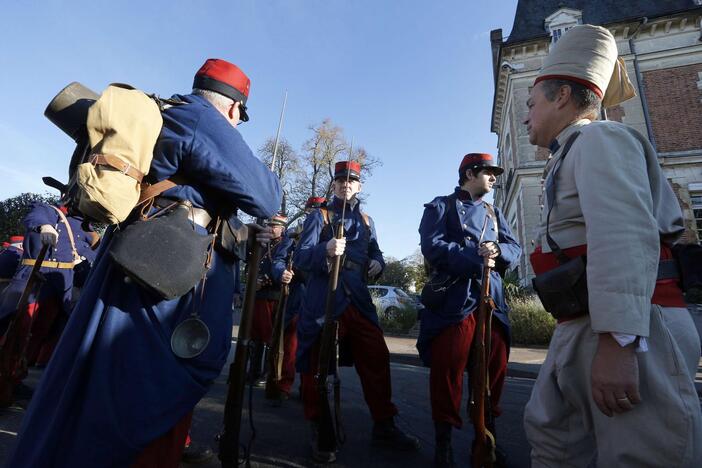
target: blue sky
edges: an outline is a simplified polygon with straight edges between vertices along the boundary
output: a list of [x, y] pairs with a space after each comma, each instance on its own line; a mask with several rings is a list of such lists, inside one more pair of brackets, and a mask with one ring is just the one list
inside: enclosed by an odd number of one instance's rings
[[99, 92], [111, 82], [124, 82], [161, 95], [189, 92], [193, 74], [208, 57], [226, 58], [240, 66], [252, 80], [249, 104], [251, 120], [239, 129], [254, 151], [275, 132], [285, 89], [289, 93], [283, 134], [297, 150], [310, 135], [308, 128], [327, 117], [384, 163], [363, 186], [370, 195], [365, 210], [375, 219], [380, 245], [385, 254], [399, 258], [412, 254], [420, 241], [417, 231], [424, 204], [435, 196], [451, 192], [456, 182], [458, 165], [464, 153], [476, 151], [496, 153], [496, 136], [489, 131], [493, 91], [489, 31], [501, 27], [506, 37], [512, 25], [517, 0], [474, 1], [362, 0], [292, 0], [190, 1], [182, 0], [114, 1], [25, 0], [4, 3], [0, 20], [0, 86], [3, 104], [0, 108], [0, 200], [25, 192], [45, 192], [40, 176], [50, 175], [64, 181], [73, 143], [42, 115], [47, 102], [65, 85], [76, 80]]

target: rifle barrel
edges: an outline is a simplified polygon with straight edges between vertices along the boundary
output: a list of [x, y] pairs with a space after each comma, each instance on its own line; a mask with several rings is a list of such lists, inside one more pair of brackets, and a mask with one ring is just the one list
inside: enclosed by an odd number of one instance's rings
[[254, 237], [253, 246], [248, 261], [247, 282], [238, 335], [234, 360], [230, 366], [228, 385], [228, 392], [224, 414], [224, 430], [220, 437], [219, 448], [219, 457], [222, 468], [236, 468], [238, 464], [240, 444], [239, 443], [245, 388], [246, 365], [249, 357], [249, 346], [256, 290], [256, 282], [258, 275], [259, 265], [262, 257], [263, 247]]

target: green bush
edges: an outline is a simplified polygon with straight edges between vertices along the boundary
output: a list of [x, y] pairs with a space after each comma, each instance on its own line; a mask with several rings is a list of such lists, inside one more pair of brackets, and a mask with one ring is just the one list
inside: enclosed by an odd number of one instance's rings
[[385, 315], [382, 313], [378, 303], [374, 300], [378, 314], [379, 322], [381, 327], [384, 332], [399, 334], [405, 334], [413, 327], [417, 320], [417, 311], [415, 307], [409, 306], [404, 306], [400, 308], [393, 308], [391, 313]]
[[512, 342], [515, 344], [528, 345], [548, 345], [556, 325], [556, 321], [543, 307], [537, 296], [528, 296], [526, 297], [516, 297], [511, 299], [508, 303], [511, 309], [510, 318], [512, 329]]

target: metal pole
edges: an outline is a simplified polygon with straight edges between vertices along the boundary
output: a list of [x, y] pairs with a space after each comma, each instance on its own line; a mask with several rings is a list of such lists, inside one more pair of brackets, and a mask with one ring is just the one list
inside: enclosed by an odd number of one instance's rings
[[271, 171], [275, 171], [274, 170], [277, 154], [277, 152], [279, 145], [280, 134], [282, 129], [287, 99], [287, 89], [285, 92], [283, 105], [282, 107], [274, 145], [273, 154], [271, 164]]

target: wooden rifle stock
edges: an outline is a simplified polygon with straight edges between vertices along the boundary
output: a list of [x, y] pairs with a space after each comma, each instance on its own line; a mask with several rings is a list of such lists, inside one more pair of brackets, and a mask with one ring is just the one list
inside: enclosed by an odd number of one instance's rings
[[[316, 382], [319, 395], [318, 450], [324, 452], [334, 452], [337, 448], [337, 432], [329, 401], [329, 388], [327, 384], [331, 360], [336, 358], [336, 342], [337, 322], [334, 317], [336, 292], [337, 288], [341, 262], [341, 256], [335, 256], [332, 262], [325, 305], [325, 316], [320, 339], [319, 366]], [[341, 239], [343, 235], [343, 220], [336, 231], [336, 239]], [[339, 385], [337, 380], [334, 384]], [[334, 364], [335, 370], [339, 373]]]
[[36, 259], [24, 289], [17, 304], [14, 317], [10, 323], [3, 337], [0, 349], [0, 407], [6, 407], [12, 404], [14, 387], [19, 382], [15, 381], [23, 375], [27, 368], [26, 351], [31, 335], [31, 330], [35, 317], [31, 318], [28, 330], [23, 330], [23, 312], [27, 305], [30, 295], [35, 288], [43, 279], [40, 273], [40, 269], [48, 250], [49, 245], [43, 245]]
[[249, 255], [248, 262], [247, 281], [234, 359], [230, 367], [228, 381], [228, 391], [224, 413], [224, 430], [220, 436], [219, 447], [219, 457], [222, 468], [237, 468], [240, 446], [239, 441], [246, 380], [246, 367], [249, 357], [249, 347], [258, 273], [263, 251], [263, 246], [255, 240], [255, 235], [258, 230], [256, 225], [249, 225], [249, 234], [254, 236], [253, 246]]
[[[280, 397], [280, 391], [277, 384], [282, 378], [282, 368], [284, 353], [284, 335], [285, 329], [284, 325], [285, 321], [284, 319], [289, 295], [290, 284], [281, 284], [281, 289], [280, 298], [277, 304], [274, 320], [273, 339], [268, 359], [268, 372], [265, 390], [265, 395], [267, 399], [276, 399]], [[291, 252], [285, 269], [292, 272], [292, 252]]]
[[491, 319], [494, 303], [490, 293], [490, 276], [491, 268], [486, 265], [483, 266], [480, 301], [477, 311], [476, 326], [473, 341], [472, 359], [473, 363], [470, 370], [471, 396], [470, 406], [472, 423], [474, 427], [475, 437], [472, 449], [472, 468], [492, 468], [495, 461], [495, 440], [493, 435], [486, 426], [486, 416], [491, 417], [488, 413], [489, 402], [485, 401], [489, 398], [488, 364], [491, 330]]

